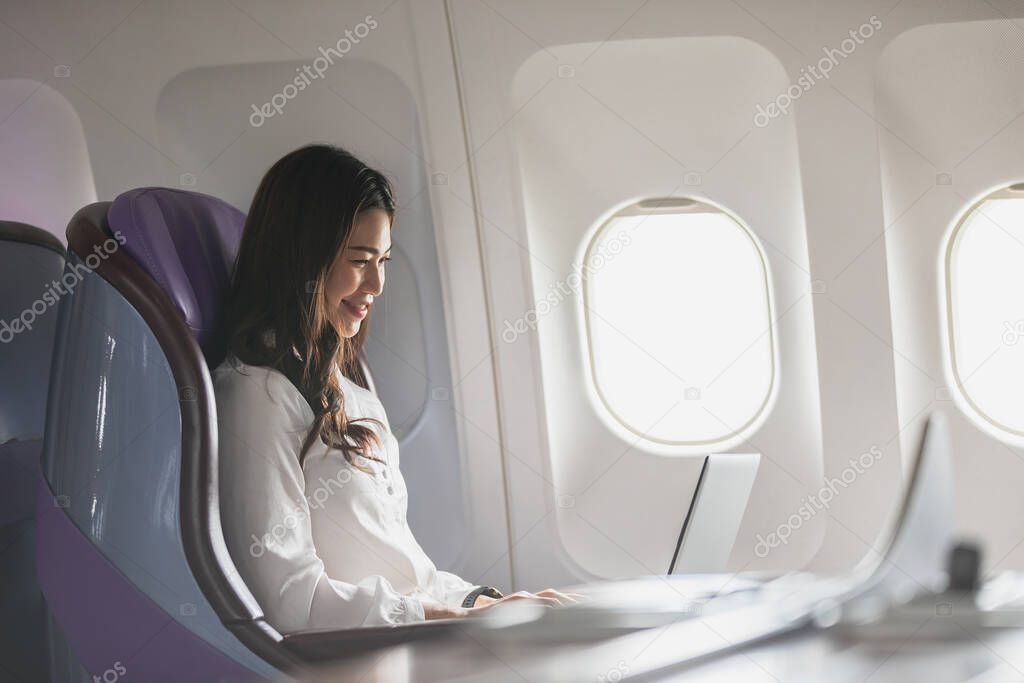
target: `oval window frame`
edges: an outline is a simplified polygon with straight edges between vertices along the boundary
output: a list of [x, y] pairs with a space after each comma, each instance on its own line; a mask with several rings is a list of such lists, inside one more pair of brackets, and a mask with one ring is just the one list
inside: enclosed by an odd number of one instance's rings
[[637, 429], [615, 411], [601, 389], [592, 340], [591, 297], [587, 271], [583, 269], [581, 286], [582, 332], [592, 393], [617, 426], [660, 450], [669, 448], [673, 454], [684, 455], [708, 452], [709, 448], [730, 448], [744, 441], [766, 420], [777, 393], [778, 365], [778, 348], [773, 291], [771, 284], [771, 272], [766, 253], [752, 229], [736, 214], [720, 204], [707, 199], [688, 196], [664, 196], [632, 200], [605, 214], [596, 223], [582, 253], [582, 263], [590, 263], [593, 253], [617, 218], [635, 215], [669, 214], [709, 212], [722, 214], [732, 222], [749, 241], [760, 263], [768, 326], [769, 359], [770, 363], [767, 387], [763, 398], [755, 411], [743, 424], [718, 438], [699, 440], [670, 440], [654, 437]]
[[1024, 201], [1024, 182], [1015, 182], [986, 193], [970, 204], [959, 214], [945, 240], [942, 261], [942, 287], [944, 300], [941, 305], [944, 317], [945, 365], [951, 384], [955, 389], [953, 395], [969, 420], [995, 438], [1016, 446], [1024, 445], [1024, 427], [1016, 429], [997, 421], [981, 408], [964, 386], [957, 361], [953, 287], [953, 257], [959, 239], [963, 233], [967, 222], [984, 204], [994, 199], [1015, 199]]

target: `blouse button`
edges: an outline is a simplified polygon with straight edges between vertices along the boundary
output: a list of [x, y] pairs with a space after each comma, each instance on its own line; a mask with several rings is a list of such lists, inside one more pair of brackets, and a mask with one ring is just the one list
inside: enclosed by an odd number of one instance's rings
[[383, 476], [386, 480], [388, 477], [388, 471], [389, 470], [385, 469], [383, 471]]
[[387, 488], [387, 493], [390, 494], [394, 494], [394, 490], [393, 486], [389, 485]]

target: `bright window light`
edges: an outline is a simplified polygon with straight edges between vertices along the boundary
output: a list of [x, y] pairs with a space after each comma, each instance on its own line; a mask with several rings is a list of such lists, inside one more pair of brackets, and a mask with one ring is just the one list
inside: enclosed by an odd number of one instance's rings
[[970, 406], [973, 419], [981, 419], [987, 429], [1024, 437], [1024, 186], [1016, 186], [991, 194], [968, 211], [951, 235], [946, 260], [947, 294], [951, 369], [959, 396]]
[[642, 201], [616, 213], [598, 232], [584, 255], [584, 311], [594, 384], [600, 399], [614, 418], [632, 432], [656, 443], [686, 446], [710, 446], [734, 438], [753, 426], [767, 405], [774, 377], [774, 335], [765, 258], [750, 231], [722, 209], [689, 198]]

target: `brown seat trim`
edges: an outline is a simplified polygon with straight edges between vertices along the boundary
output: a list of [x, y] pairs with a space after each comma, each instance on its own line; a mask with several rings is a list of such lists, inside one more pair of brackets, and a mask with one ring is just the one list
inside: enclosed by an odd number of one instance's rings
[[54, 251], [66, 258], [66, 250], [57, 237], [46, 231], [28, 224], [11, 221], [0, 221], [0, 240], [24, 243], [46, 248]]

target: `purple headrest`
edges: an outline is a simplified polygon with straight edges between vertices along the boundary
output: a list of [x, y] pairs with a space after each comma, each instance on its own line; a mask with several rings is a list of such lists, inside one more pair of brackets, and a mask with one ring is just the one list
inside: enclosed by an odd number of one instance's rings
[[222, 200], [201, 193], [157, 187], [135, 189], [121, 194], [112, 203], [108, 212], [108, 223], [112, 234], [123, 234], [123, 248], [153, 279], [171, 299], [196, 337], [209, 363], [218, 363], [221, 345], [216, 337], [221, 321], [222, 308], [229, 284], [231, 271], [244, 226], [245, 214]]

